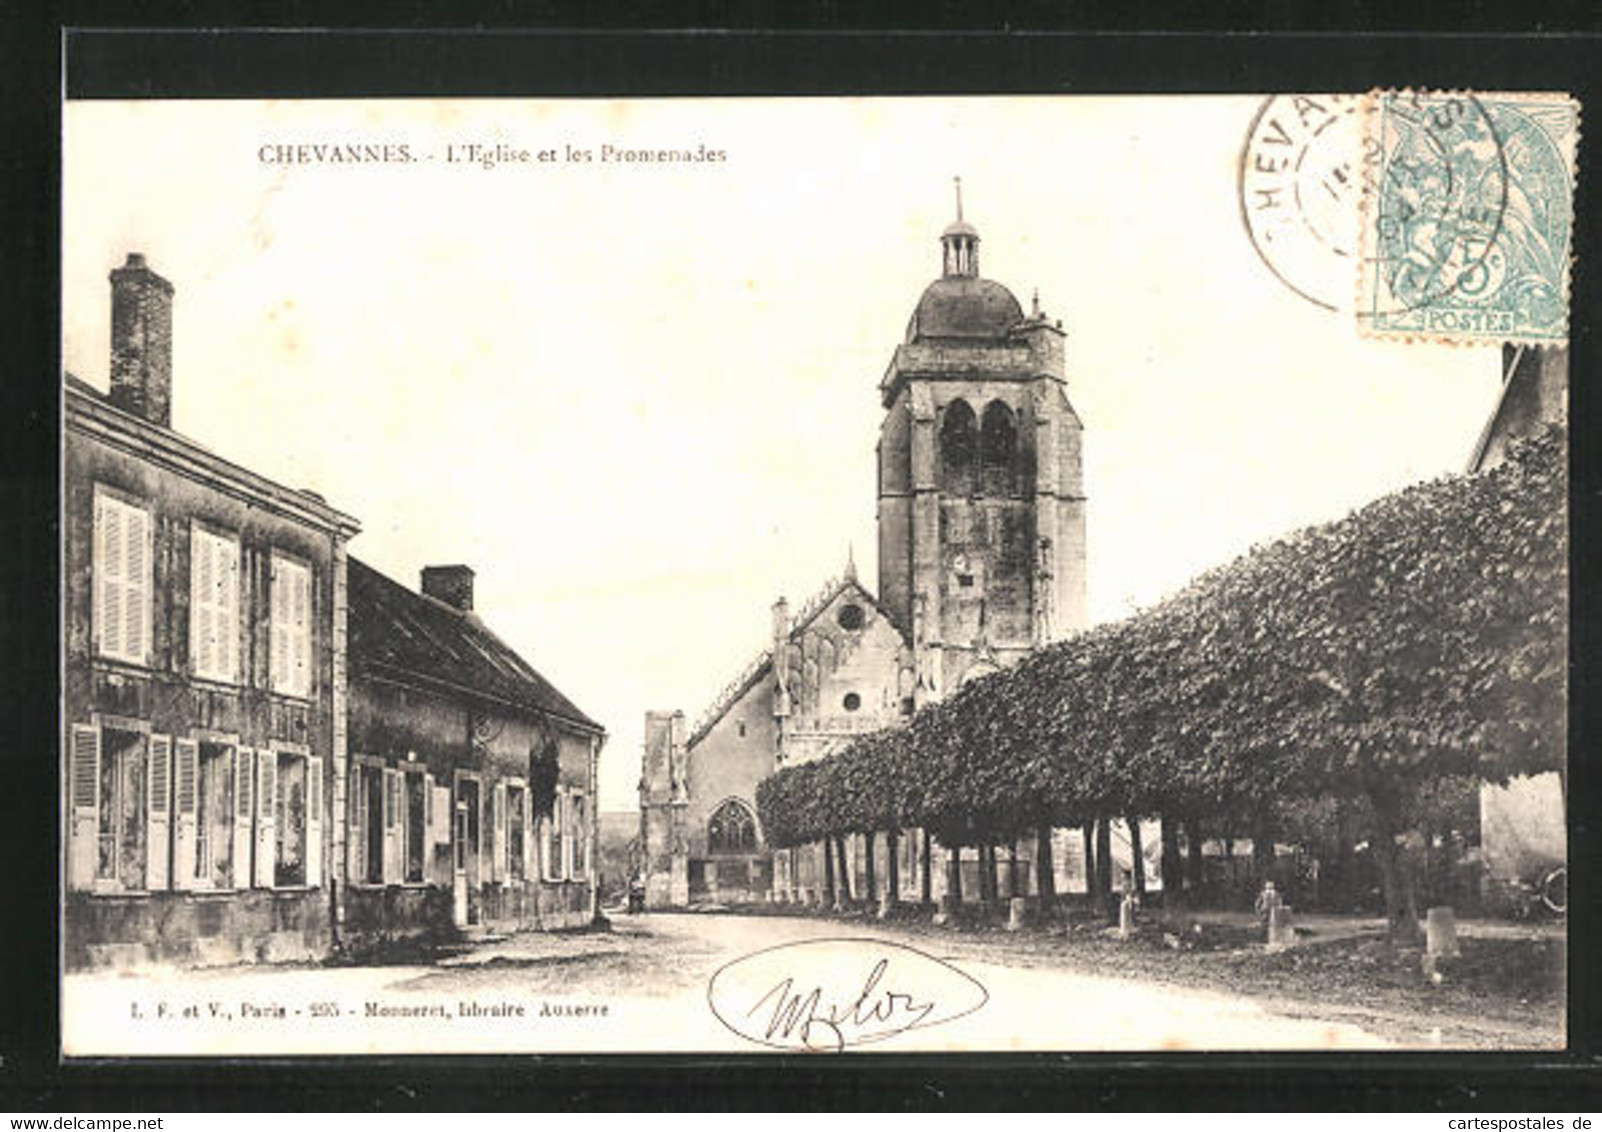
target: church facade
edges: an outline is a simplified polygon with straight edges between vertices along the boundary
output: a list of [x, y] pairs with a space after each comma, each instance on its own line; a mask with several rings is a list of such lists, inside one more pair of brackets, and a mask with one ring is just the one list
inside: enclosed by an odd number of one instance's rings
[[[941, 235], [941, 274], [923, 292], [877, 389], [884, 414], [877, 451], [878, 593], [866, 589], [852, 565], [793, 614], [783, 597], [773, 607], [773, 638], [691, 726], [679, 712], [648, 712], [640, 787], [640, 855], [648, 907], [794, 897], [817, 888], [810, 861], [785, 853], [777, 861], [763, 839], [755, 807], [756, 784], [782, 766], [823, 756], [859, 734], [899, 724], [966, 681], [1003, 667], [1041, 645], [1076, 632], [1086, 624], [1085, 514], [1080, 421], [1068, 398], [1063, 329], [1034, 303], [1028, 314], [1006, 286], [979, 275], [979, 232], [962, 218], [959, 195], [957, 219]], [[944, 872], [908, 838], [902, 880], [915, 900], [926, 872]]]

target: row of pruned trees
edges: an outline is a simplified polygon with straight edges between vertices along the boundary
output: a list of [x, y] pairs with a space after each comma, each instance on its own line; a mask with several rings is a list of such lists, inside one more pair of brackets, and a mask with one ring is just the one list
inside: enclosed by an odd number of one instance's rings
[[[1221, 822], [1271, 848], [1279, 804], [1292, 799], [1351, 799], [1367, 815], [1393, 931], [1416, 931], [1416, 913], [1399, 845], [1424, 790], [1450, 776], [1489, 781], [1564, 767], [1568, 605], [1566, 431], [1556, 426], [1512, 449], [1508, 462], [1487, 473], [1438, 479], [1387, 496], [1336, 522], [1309, 528], [1255, 549], [1146, 611], [1055, 644], [918, 712], [908, 727], [866, 736], [829, 758], [782, 770], [761, 784], [757, 798], [768, 841], [782, 847], [853, 835], [922, 827], [948, 846], [989, 845], [1116, 817], [1163, 819], [1164, 865], [1178, 865], [1178, 829]], [[1035, 854], [1042, 896], [1051, 896], [1050, 855], [1046, 844]]]

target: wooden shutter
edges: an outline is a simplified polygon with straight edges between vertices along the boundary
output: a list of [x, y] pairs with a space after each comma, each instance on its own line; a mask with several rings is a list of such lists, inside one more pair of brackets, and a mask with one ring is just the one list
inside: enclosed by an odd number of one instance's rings
[[383, 880], [385, 884], [398, 884], [403, 876], [401, 826], [404, 797], [402, 777], [398, 771], [387, 769], [382, 771], [384, 778], [383, 805], [384, 841]]
[[589, 837], [587, 831], [587, 812], [586, 795], [577, 793], [574, 797], [575, 879], [589, 879]]
[[171, 827], [172, 739], [164, 735], [151, 735], [147, 750], [147, 888], [153, 891], [169, 888], [170, 833]]
[[101, 731], [96, 725], [73, 725], [70, 732], [69, 749], [69, 790], [71, 807], [68, 868], [68, 888], [85, 890], [93, 887], [97, 865], [100, 795]]
[[190, 578], [191, 582], [190, 609], [190, 657], [192, 670], [197, 676], [212, 676], [216, 663], [214, 639], [215, 635], [213, 600], [215, 582], [213, 544], [204, 531], [197, 526], [191, 528], [190, 551]]
[[290, 619], [289, 638], [290, 642], [292, 691], [298, 695], [309, 695], [310, 688], [310, 570], [297, 566], [291, 570]]
[[175, 743], [175, 768], [174, 778], [175, 812], [173, 822], [172, 888], [186, 891], [195, 887], [195, 866], [199, 777], [199, 743], [190, 739], [178, 739]]
[[572, 798], [570, 794], [564, 793], [561, 799], [563, 812], [561, 848], [562, 852], [561, 873], [562, 879], [572, 879], [574, 866], [573, 841], [574, 836], [572, 831], [573, 817]]
[[130, 659], [142, 664], [148, 660], [151, 612], [150, 577], [151, 573], [150, 546], [151, 536], [149, 514], [128, 506], [125, 510], [126, 566], [124, 590], [124, 616], [125, 650]]
[[270, 666], [271, 686], [275, 691], [287, 692], [290, 685], [287, 603], [287, 587], [283, 561], [275, 555], [272, 559], [269, 590], [270, 600], [269, 620], [271, 645]]
[[253, 877], [252, 850], [255, 841], [253, 821], [255, 810], [254, 792], [256, 755], [254, 748], [235, 748], [234, 757], [235, 806], [231, 823], [232, 837], [232, 883], [235, 888], [249, 888]]
[[92, 620], [97, 651], [118, 658], [124, 654], [123, 578], [125, 571], [123, 508], [114, 500], [96, 495], [94, 580], [95, 598]]
[[240, 545], [232, 540], [216, 538], [217, 602], [214, 614], [217, 638], [219, 673], [227, 682], [238, 682], [239, 676], [238, 656], [240, 631], [239, 600]]
[[522, 820], [524, 832], [523, 843], [523, 875], [526, 881], [537, 881], [537, 858], [535, 847], [537, 832], [532, 817], [532, 791], [526, 783], [521, 793], [522, 801]]
[[506, 807], [506, 792], [504, 783], [498, 782], [493, 785], [490, 795], [491, 811], [491, 856], [490, 881], [504, 883], [507, 878], [506, 835], [505, 819]]
[[311, 887], [322, 886], [323, 859], [322, 850], [324, 784], [322, 778], [322, 758], [310, 756], [307, 760], [306, 817], [306, 884]]
[[256, 753], [257, 774], [255, 806], [256, 818], [256, 846], [254, 862], [254, 883], [256, 887], [269, 888], [274, 886], [276, 875], [276, 795], [277, 763], [276, 753], [269, 749], [259, 749]]

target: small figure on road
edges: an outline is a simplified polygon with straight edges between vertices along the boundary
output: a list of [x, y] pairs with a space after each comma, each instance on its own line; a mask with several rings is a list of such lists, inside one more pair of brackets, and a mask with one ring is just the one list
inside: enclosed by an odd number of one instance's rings
[[1272, 880], [1266, 880], [1253, 906], [1260, 921], [1266, 922], [1270, 919], [1272, 909], [1281, 905], [1281, 897]]

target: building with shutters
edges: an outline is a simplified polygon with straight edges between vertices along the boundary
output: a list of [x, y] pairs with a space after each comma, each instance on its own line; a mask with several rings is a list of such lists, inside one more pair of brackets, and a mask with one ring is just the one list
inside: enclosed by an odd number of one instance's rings
[[63, 570], [64, 958], [68, 967], [324, 956], [336, 942], [335, 898], [340, 832], [330, 820], [330, 793], [345, 774], [345, 548], [359, 524], [311, 492], [281, 486], [227, 460], [172, 430], [172, 286], [134, 255], [112, 273], [112, 350], [109, 394], [68, 375], [64, 392]]
[[[917, 708], [1086, 626], [1085, 497], [1082, 476], [1082, 425], [1068, 398], [1064, 330], [1034, 303], [1027, 314], [1009, 288], [979, 275], [979, 232], [963, 219], [959, 194], [956, 220], [941, 234], [941, 274], [925, 287], [879, 384], [877, 595], [867, 590], [851, 565], [793, 617], [783, 598], [775, 606], [772, 644], [749, 663], [692, 726], [677, 712], [647, 713], [641, 784], [641, 848], [648, 905], [816, 895], [825, 870], [811, 849], [773, 855], [765, 846], [754, 803], [756, 783], [781, 766], [822, 756], [862, 733], [907, 720]], [[900, 879], [912, 899], [941, 893], [945, 853], [922, 837], [902, 838]], [[860, 837], [845, 846], [854, 878], [866, 880]], [[1018, 861], [1017, 847], [1003, 848], [1007, 861]]]
[[426, 567], [416, 592], [353, 558], [349, 564], [350, 711], [348, 780], [344, 791], [347, 834], [341, 932], [346, 948], [356, 951], [396, 939], [584, 926], [598, 914], [597, 774], [605, 732], [490, 630], [474, 609], [474, 571], [464, 565]]

